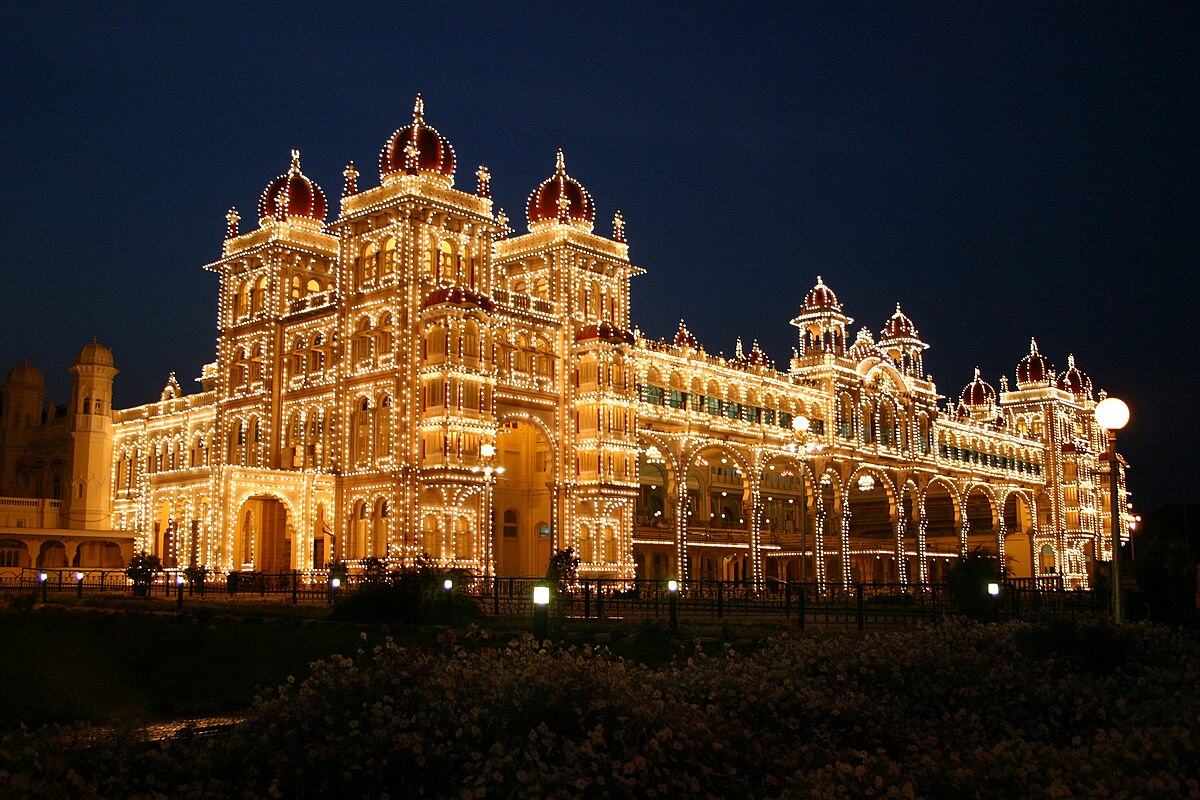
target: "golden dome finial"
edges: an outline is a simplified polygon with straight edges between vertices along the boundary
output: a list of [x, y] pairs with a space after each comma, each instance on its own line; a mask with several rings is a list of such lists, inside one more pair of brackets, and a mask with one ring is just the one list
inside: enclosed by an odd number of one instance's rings
[[424, 108], [424, 102], [421, 94], [417, 93], [414, 103], [413, 112], [413, 122], [417, 124], [423, 124]]

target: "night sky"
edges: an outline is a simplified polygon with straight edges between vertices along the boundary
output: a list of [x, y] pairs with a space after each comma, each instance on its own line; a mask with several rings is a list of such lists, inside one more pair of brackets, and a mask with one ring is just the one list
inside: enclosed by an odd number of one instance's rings
[[219, 258], [226, 209], [236, 204], [247, 230], [266, 181], [286, 170], [291, 147], [336, 207], [346, 161], [357, 161], [361, 188], [378, 184], [378, 150], [394, 129], [410, 121], [414, 93], [426, 98], [426, 118], [456, 146], [458, 187], [473, 191], [476, 165], [490, 166], [494, 197], [523, 232], [525, 197], [553, 168], [555, 147], [564, 148], [568, 171], [593, 192], [602, 235], [618, 207], [626, 218], [632, 258], [649, 273], [634, 279], [634, 323], [651, 336], [671, 336], [681, 315], [708, 350], [731, 354], [739, 334], [784, 364], [797, 337], [788, 322], [820, 273], [851, 315], [877, 334], [899, 300], [930, 347], [925, 362], [943, 394], [956, 397], [977, 364], [993, 386], [1027, 353], [1031, 334], [1060, 371], [1071, 352], [1096, 384], [1128, 400], [1134, 417], [1122, 437], [1136, 506], [1144, 513], [1164, 503], [1200, 501], [1195, 329], [1200, 241], [1200, 13], [1192, 3], [698, 4], [479, 4], [353, 3], [336, 12], [302, 3], [255, 10], [248, 4], [25, 3], [7, 10], [2, 24], [0, 236], [0, 370], [27, 358], [46, 373], [52, 401], [68, 397], [67, 365], [93, 333], [116, 354], [118, 408], [155, 400], [172, 369], [190, 393], [202, 364], [214, 358], [217, 277], [200, 266]]

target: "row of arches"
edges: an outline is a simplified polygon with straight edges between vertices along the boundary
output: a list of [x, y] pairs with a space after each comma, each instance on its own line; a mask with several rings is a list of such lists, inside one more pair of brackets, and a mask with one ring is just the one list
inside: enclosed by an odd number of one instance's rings
[[141, 475], [172, 471], [209, 466], [211, 433], [196, 432], [187, 440], [182, 434], [139, 442], [135, 446], [122, 448], [114, 460], [114, 487], [119, 491], [129, 491], [135, 488]]
[[642, 377], [642, 383], [649, 386], [657, 386], [708, 398], [720, 399], [729, 402], [768, 408], [795, 416], [804, 416], [811, 419], [819, 419], [825, 417], [820, 402], [816, 400], [806, 401], [802, 398], [795, 398], [768, 390], [762, 391], [752, 386], [743, 386], [734, 381], [726, 382], [711, 378], [706, 381], [699, 376], [693, 376], [687, 380], [680, 371], [671, 371], [665, 378], [662, 372], [653, 366], [649, 366]]
[[1049, 509], [1044, 494], [1035, 505], [1029, 490], [976, 484], [963, 487], [939, 476], [919, 486], [910, 480], [897, 487], [888, 471], [862, 465], [846, 476], [837, 464], [829, 463], [818, 478], [804, 461], [785, 455], [770, 455], [753, 464], [733, 448], [712, 443], [673, 457], [664, 442], [651, 442], [656, 458], [639, 460], [639, 495], [634, 517], [645, 541], [684, 542], [753, 555], [754, 547], [762, 547], [775, 571], [793, 578], [835, 583], [889, 579], [901, 582], [930, 580], [935, 560], [954, 558], [976, 544], [1008, 554], [1016, 572], [1028, 577], [1039, 571], [1032, 551], [1037, 530], [1033, 508]]
[[296, 335], [291, 339], [289, 349], [283, 361], [286, 377], [293, 378], [315, 373], [322, 374], [329, 367], [336, 365], [336, 356], [337, 336], [335, 331], [317, 331], [306, 334]]

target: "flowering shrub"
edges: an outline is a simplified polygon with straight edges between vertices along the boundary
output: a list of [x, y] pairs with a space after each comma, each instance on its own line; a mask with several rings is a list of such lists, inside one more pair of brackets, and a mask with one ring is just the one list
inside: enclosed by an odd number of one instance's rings
[[[19, 796], [46, 797], [595, 797], [1200, 797], [1195, 765], [1200, 762], [1200, 642], [1159, 628], [1094, 624], [1076, 629], [956, 625], [886, 635], [779, 638], [752, 654], [705, 655], [697, 649], [657, 669], [589, 649], [539, 650], [527, 639], [498, 648], [492, 642], [445, 640], [438, 649], [399, 648], [390, 642], [353, 657], [316, 662], [311, 677], [261, 697], [245, 723], [220, 736], [137, 747], [112, 740], [82, 748], [61, 730], [11, 734], [0, 741], [0, 785]], [[1089, 650], [1098, 643], [1116, 649], [1113, 659], [1097, 661]]]

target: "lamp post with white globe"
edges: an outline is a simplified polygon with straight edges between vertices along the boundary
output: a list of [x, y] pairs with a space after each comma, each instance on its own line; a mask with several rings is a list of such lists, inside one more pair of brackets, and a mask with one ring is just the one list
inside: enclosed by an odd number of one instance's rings
[[1109, 396], [1096, 405], [1094, 412], [1097, 422], [1107, 433], [1110, 486], [1110, 524], [1112, 540], [1112, 573], [1113, 617], [1116, 622], [1123, 622], [1123, 611], [1121, 593], [1121, 498], [1119, 486], [1119, 471], [1117, 449], [1117, 431], [1125, 427], [1130, 417], [1129, 407], [1118, 398]]
[[[807, 578], [807, 551], [805, 511], [807, 504], [807, 499], [804, 494], [804, 482], [802, 477], [800, 483], [801, 491], [800, 506], [796, 513], [800, 531], [800, 564], [799, 577], [802, 584]], [[804, 439], [810, 427], [810, 420], [805, 416], [799, 415], [792, 418], [792, 427], [798, 439]]]

